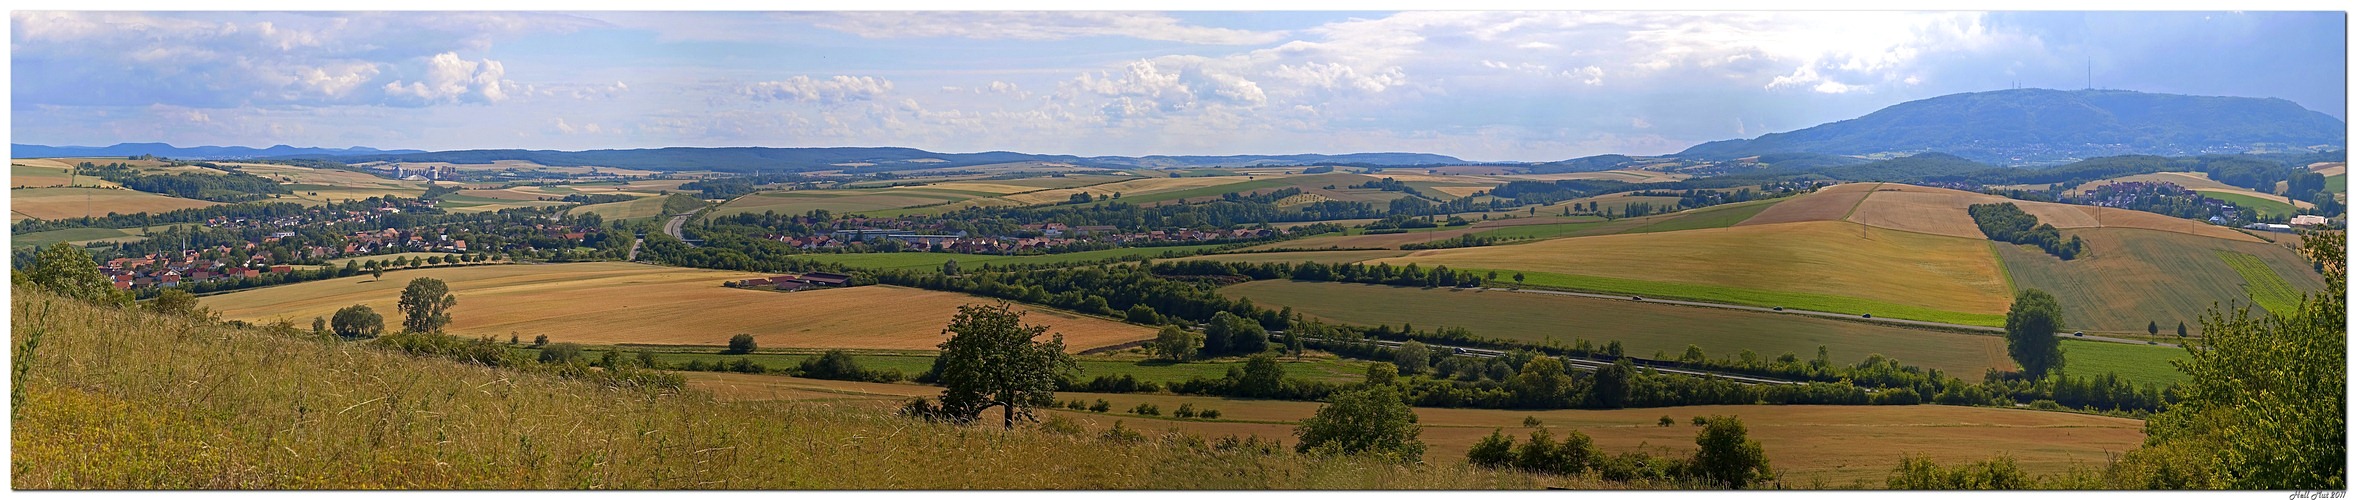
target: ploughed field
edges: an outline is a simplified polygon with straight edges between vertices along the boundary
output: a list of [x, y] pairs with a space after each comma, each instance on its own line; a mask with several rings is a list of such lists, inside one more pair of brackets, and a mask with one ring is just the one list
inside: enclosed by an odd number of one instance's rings
[[[401, 317], [394, 305], [403, 287], [415, 277], [444, 279], [458, 300], [449, 331], [459, 336], [530, 339], [544, 333], [554, 342], [603, 344], [723, 345], [735, 334], [751, 334], [762, 347], [894, 349], [931, 349], [944, 339], [940, 332], [960, 305], [995, 303], [989, 298], [884, 285], [788, 292], [726, 288], [721, 283], [763, 275], [609, 262], [400, 270], [386, 273], [381, 281], [366, 275], [232, 292], [203, 298], [202, 304], [222, 313], [224, 318], [266, 323], [283, 317], [303, 326], [353, 304], [366, 304], [385, 317], [389, 328], [397, 328]], [[1055, 310], [1017, 305], [1031, 322], [1049, 325], [1074, 352], [1151, 338], [1154, 329]]]

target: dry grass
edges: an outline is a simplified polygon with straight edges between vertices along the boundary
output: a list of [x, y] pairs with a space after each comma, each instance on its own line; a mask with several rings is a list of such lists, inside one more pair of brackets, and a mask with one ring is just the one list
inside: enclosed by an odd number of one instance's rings
[[1831, 221], [1844, 220], [1880, 183], [1857, 183], [1831, 186], [1781, 202], [1742, 222], [1737, 226], [1745, 226], [1815, 221]]
[[2333, 176], [2346, 175], [2346, 162], [2320, 162], [2306, 166], [2310, 171], [2322, 174], [2328, 177]]
[[[1739, 415], [1789, 485], [1804, 486], [1817, 477], [1837, 488], [1859, 479], [1876, 488], [1903, 454], [1931, 457], [1942, 463], [1982, 460], [1999, 453], [2010, 453], [2031, 474], [2063, 473], [2074, 465], [2099, 467], [2108, 457], [2137, 447], [2142, 441], [2142, 421], [2071, 413], [1931, 405], [1909, 406], [1787, 406], [1749, 405], [1607, 410], [1506, 410], [1417, 408], [1428, 463], [1459, 464], [1473, 443], [1499, 428], [1518, 439], [1534, 430], [1522, 427], [1524, 418], [1535, 417], [1559, 434], [1574, 429], [1592, 436], [1599, 447], [1610, 453], [1648, 448], [1657, 454], [1691, 454], [1696, 428], [1685, 423], [1694, 415]], [[1290, 443], [1294, 423], [1313, 414], [1319, 403], [1150, 394], [1063, 393], [1059, 398], [1110, 402], [1115, 413], [1101, 414], [1057, 409], [1052, 413], [1074, 419], [1091, 419], [1104, 426], [1117, 419], [1137, 429], [1177, 428], [1201, 435], [1250, 434]], [[854, 407], [881, 407], [916, 396], [939, 394], [937, 387], [816, 380], [764, 375], [692, 373], [688, 384], [729, 400], [802, 400]], [[1167, 411], [1186, 403], [1223, 412], [1220, 421], [1149, 418], [1118, 412], [1148, 401]], [[1655, 422], [1666, 414], [1678, 424], [1660, 428]]]
[[1470, 469], [1459, 465], [1388, 465], [1361, 461], [1215, 451], [1161, 438], [1127, 445], [1029, 427], [1012, 431], [927, 424], [833, 403], [719, 402], [704, 392], [661, 393], [400, 355], [356, 344], [302, 339], [293, 335], [210, 326], [65, 302], [21, 287], [13, 293], [12, 328], [20, 338], [40, 331], [40, 348], [13, 358], [23, 368], [12, 421], [11, 486], [18, 489], [1049, 489], [1533, 488], [1550, 483], [1584, 488], [1610, 485]]
[[1793, 223], [1555, 239], [1526, 244], [1422, 251], [1403, 257], [1375, 260], [1398, 266], [1413, 262], [1428, 268], [1440, 264], [1460, 269], [1502, 269], [1862, 298], [1947, 311], [1978, 314], [2003, 313], [2012, 294], [1990, 249], [1980, 241], [1888, 230], [1844, 222], [1797, 222]]
[[[441, 268], [388, 272], [382, 281], [362, 276], [235, 292], [203, 298], [203, 303], [233, 320], [268, 321], [283, 317], [304, 323], [355, 303], [367, 304], [394, 322], [399, 318], [393, 304], [408, 281], [419, 276], [443, 279], [459, 299], [450, 330], [455, 335], [506, 338], [512, 333], [527, 339], [544, 333], [554, 341], [599, 344], [723, 345], [735, 334], [752, 334], [762, 347], [929, 349], [941, 342], [940, 330], [960, 305], [992, 301], [962, 294], [886, 286], [871, 286], [787, 293], [722, 287], [724, 281], [759, 276], [754, 274], [617, 263], [562, 264]], [[1150, 338], [1154, 329], [1057, 311], [1017, 306], [1031, 311], [1026, 320], [1050, 326], [1076, 351]]]
[[55, 219], [105, 215], [109, 213], [128, 213], [161, 212], [218, 205], [209, 201], [173, 197], [126, 189], [111, 189], [72, 187], [12, 189], [10, 204], [13, 221], [28, 218]]
[[93, 176], [76, 176], [71, 174], [74, 164], [52, 159], [24, 159], [11, 161], [11, 187], [64, 187], [69, 186], [106, 187], [118, 187], [118, 184]]

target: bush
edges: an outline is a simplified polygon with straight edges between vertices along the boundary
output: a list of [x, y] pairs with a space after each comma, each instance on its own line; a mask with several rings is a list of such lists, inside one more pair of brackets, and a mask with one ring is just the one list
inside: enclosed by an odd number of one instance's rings
[[1099, 413], [1108, 413], [1111, 407], [1108, 401], [1101, 399], [1097, 399], [1094, 404], [1089, 406], [1088, 411]]
[[1691, 461], [1695, 473], [1702, 478], [1725, 487], [1739, 489], [1765, 482], [1772, 478], [1772, 469], [1760, 443], [1747, 437], [1747, 430], [1738, 417], [1722, 416], [1706, 419], [1706, 426], [1696, 437], [1697, 450]]
[[1180, 418], [1195, 418], [1197, 413], [1190, 403], [1183, 403], [1173, 412], [1173, 416]]
[[868, 370], [863, 369], [849, 353], [840, 349], [828, 350], [819, 356], [803, 360], [797, 367], [798, 376], [820, 379], [866, 381], [871, 378]]
[[1221, 412], [1216, 409], [1205, 409], [1198, 413], [1198, 418], [1209, 420], [1214, 420], [1220, 418]]
[[1161, 412], [1157, 405], [1149, 403], [1141, 403], [1128, 411], [1131, 413], [1149, 416], [1159, 416]]
[[1887, 479], [1887, 488], [1895, 490], [2011, 490], [2026, 489], [2031, 486], [2029, 479], [2011, 456], [2001, 454], [1993, 458], [1952, 468], [1942, 468], [1926, 457], [1905, 456]]
[[1658, 421], [1657, 425], [1660, 427], [1668, 427], [1673, 426], [1675, 422], [1670, 416], [1664, 415]]
[[566, 364], [580, 358], [582, 350], [580, 345], [568, 342], [550, 345], [542, 349], [539, 354], [539, 362], [550, 364]]
[[757, 344], [752, 336], [748, 334], [738, 334], [731, 337], [728, 342], [728, 346], [721, 354], [748, 354], [757, 349]]
[[1512, 464], [1514, 457], [1512, 450], [1513, 444], [1513, 438], [1502, 435], [1502, 429], [1497, 429], [1489, 436], [1476, 443], [1468, 452], [1467, 458], [1470, 465], [1493, 468], [1501, 468]]

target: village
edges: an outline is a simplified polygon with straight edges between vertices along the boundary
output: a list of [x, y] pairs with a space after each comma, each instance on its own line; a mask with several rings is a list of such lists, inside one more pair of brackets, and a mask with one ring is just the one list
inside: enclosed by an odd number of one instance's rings
[[[974, 254], [1011, 254], [1025, 252], [1044, 252], [1077, 244], [1099, 243], [1129, 246], [1148, 246], [1161, 243], [1207, 243], [1265, 238], [1286, 234], [1282, 230], [1258, 228], [1215, 229], [1201, 230], [1188, 228], [1131, 232], [1121, 232], [1117, 227], [1104, 225], [1070, 226], [1059, 223], [1024, 224], [1019, 235], [975, 236], [964, 230], [935, 235], [912, 228], [877, 228], [839, 229], [820, 234], [801, 236], [771, 234], [763, 238], [784, 243], [797, 249], [818, 251], [850, 249], [853, 243], [875, 244], [886, 241], [909, 250]], [[845, 221], [855, 223], [863, 220], [855, 219]]]

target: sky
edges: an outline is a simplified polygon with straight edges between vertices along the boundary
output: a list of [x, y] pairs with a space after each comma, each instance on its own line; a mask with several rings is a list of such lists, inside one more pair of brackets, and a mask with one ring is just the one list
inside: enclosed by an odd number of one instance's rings
[[11, 15], [11, 142], [52, 145], [164, 142], [180, 145], [573, 150], [690, 146], [901, 146], [944, 152], [1010, 151], [1086, 155], [1426, 152], [1479, 161], [1546, 161], [1600, 154], [1663, 155], [1703, 142], [1793, 130], [1862, 115], [1892, 104], [1949, 94], [2014, 88], [2102, 88], [2171, 93], [2279, 98], [2346, 119], [2346, 19], [2342, 12], [1446, 12], [122, 12], [14, 11]]

